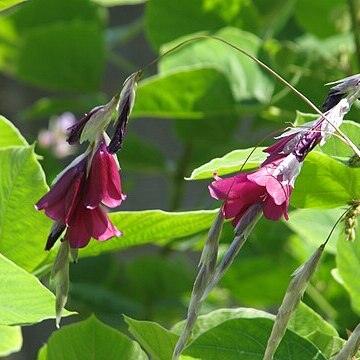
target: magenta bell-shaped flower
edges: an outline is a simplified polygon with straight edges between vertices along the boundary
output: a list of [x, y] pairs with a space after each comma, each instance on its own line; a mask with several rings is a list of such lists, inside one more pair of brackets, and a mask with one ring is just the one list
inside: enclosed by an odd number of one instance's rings
[[57, 222], [56, 230], [52, 231], [45, 249], [49, 250], [57, 239], [62, 234], [61, 227], [66, 228], [64, 239], [69, 241], [71, 248], [81, 248], [87, 245], [91, 237], [101, 241], [107, 240], [114, 236], [121, 236], [121, 232], [112, 224], [102, 204], [112, 208], [119, 206], [126, 197], [122, 192], [120, 177], [116, 160], [106, 149], [105, 139], [102, 139], [93, 150], [78, 157], [59, 175], [49, 192], [40, 199], [35, 206], [37, 210], [45, 210], [45, 214]]
[[300, 172], [303, 162], [308, 153], [318, 144], [323, 145], [326, 141], [335, 131], [335, 127], [341, 125], [344, 116], [349, 110], [352, 103], [357, 97], [357, 93], [342, 99], [331, 109], [325, 113], [326, 118], [320, 117], [316, 120], [288, 131], [278, 137], [278, 141], [264, 150], [269, 155], [258, 170], [248, 173], [241, 173], [229, 178], [223, 179], [216, 177], [216, 181], [212, 182], [209, 186], [211, 196], [219, 200], [224, 200], [223, 211], [224, 218], [229, 219], [234, 218], [232, 223], [235, 227], [250, 206], [257, 203], [261, 204], [264, 216], [270, 220], [278, 220], [283, 216], [287, 221], [288, 217], [287, 211], [296, 178]]

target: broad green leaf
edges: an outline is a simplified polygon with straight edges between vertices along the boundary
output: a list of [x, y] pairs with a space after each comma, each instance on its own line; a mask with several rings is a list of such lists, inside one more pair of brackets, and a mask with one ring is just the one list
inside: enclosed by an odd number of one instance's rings
[[47, 346], [46, 344], [42, 346], [39, 351], [37, 356], [37, 360], [47, 360]]
[[216, 216], [218, 210], [204, 211], [206, 210], [183, 212], [165, 212], [161, 210], [144, 210], [146, 211], [128, 212], [120, 212], [110, 214], [110, 219], [117, 227], [123, 231], [123, 236], [118, 238], [114, 238], [106, 242], [101, 242], [92, 240], [89, 245], [80, 251], [80, 257], [93, 256], [105, 252], [113, 251], [129, 247], [152, 242], [159, 244], [164, 244], [172, 240], [193, 235], [209, 229]]
[[338, 352], [344, 342], [339, 336], [335, 328], [326, 321], [311, 308], [302, 302], [301, 302], [291, 319], [288, 326], [291, 330], [309, 340], [320, 349], [325, 356], [329, 358], [332, 355]]
[[[0, 254], [0, 291], [1, 295], [0, 300], [0, 325], [15, 325], [36, 323], [49, 318], [55, 318], [55, 297], [51, 292], [40, 283], [38, 279], [21, 268]], [[64, 316], [69, 315], [69, 312], [64, 312]]]
[[45, 182], [44, 174], [37, 160], [32, 146], [23, 146], [21, 147], [9, 147], [0, 149], [0, 166], [1, 170], [0, 177], [0, 252], [18, 265], [31, 272], [48, 256], [44, 250], [44, 246], [51, 222], [47, 217], [35, 210], [34, 205], [46, 192], [48, 188]]
[[295, 188], [291, 198], [291, 203], [296, 207], [305, 208], [316, 208], [320, 209], [333, 208], [345, 205], [354, 199], [360, 198], [360, 190], [357, 185], [360, 181], [360, 169], [355, 168], [351, 168], [328, 156], [319, 152], [313, 151], [306, 158], [300, 174], [295, 183]]
[[108, 7], [126, 5], [134, 5], [143, 3], [147, 1], [148, 0], [92, 0], [100, 5]]
[[180, 2], [163, 0], [153, 0], [148, 2], [146, 10], [146, 29], [148, 37], [155, 48], [159, 48], [163, 44], [185, 35], [204, 30], [215, 31], [227, 25], [234, 25], [239, 28], [246, 29], [253, 32], [256, 28], [258, 17], [256, 10], [251, 3], [243, 0], [204, 0], [200, 1], [184, 0]]
[[[163, 73], [178, 68], [182, 68], [192, 66], [213, 66], [217, 68], [225, 74], [229, 82], [234, 97], [237, 101], [255, 99], [263, 103], [269, 103], [272, 95], [273, 85], [268, 74], [265, 74], [263, 70], [252, 60], [243, 54], [223, 43], [213, 39], [203, 39], [188, 44], [163, 58], [160, 63], [160, 72]], [[262, 44], [261, 40], [253, 34], [245, 32], [235, 28], [225, 28], [214, 34], [219, 37], [239, 46], [254, 56], [257, 57], [260, 52]], [[161, 51], [164, 53], [178, 44], [185, 39], [180, 39], [163, 47]]]
[[353, 309], [360, 315], [360, 282], [358, 281], [360, 274], [360, 238], [358, 233], [355, 241], [347, 241], [342, 233], [338, 240], [337, 249], [337, 254], [336, 259], [338, 271], [340, 276], [343, 281], [343, 285], [348, 292], [349, 292]]
[[104, 26], [104, 20], [102, 17], [102, 12], [96, 4], [86, 0], [73, 0], [68, 3], [58, 0], [32, 0], [26, 2], [22, 7], [11, 13], [3, 17], [0, 21], [9, 20], [20, 33], [23, 31], [27, 32], [37, 28], [56, 23], [75, 22], [83, 22], [91, 24], [95, 24], [100, 28]]
[[1, 0], [0, 5], [0, 12], [5, 10], [11, 7], [21, 3], [27, 0]]
[[25, 139], [21, 134], [17, 128], [8, 120], [4, 117], [0, 115], [0, 148], [2, 147], [13, 146], [18, 146], [27, 145], [27, 143]]
[[337, 33], [347, 31], [348, 23], [348, 11], [347, 2], [344, 0], [318, 0], [315, 2], [309, 0], [296, 1], [295, 14], [297, 22], [306, 30], [319, 37], [324, 38]]
[[228, 82], [223, 74], [214, 68], [193, 68], [189, 69], [182, 69], [169, 73], [158, 75], [139, 83], [133, 117], [153, 117], [169, 119], [175, 119], [175, 129], [177, 137], [185, 143], [188, 149], [188, 163], [197, 165], [206, 161], [220, 151], [228, 151], [231, 147], [231, 140], [236, 132], [239, 120], [234, 105], [234, 100]]
[[[241, 318], [226, 321], [204, 333], [196, 339], [184, 350], [183, 354], [191, 356], [197, 359], [205, 359], [209, 360], [222, 359], [232, 360], [238, 359], [247, 360], [262, 359], [264, 354], [267, 341], [273, 325], [273, 320], [262, 318], [253, 318], [251, 319]], [[285, 335], [277, 350], [275, 359], [280, 360], [308, 360], [312, 359], [321, 360], [325, 360], [325, 358], [313, 344], [293, 332], [288, 330]]]
[[181, 119], [201, 119], [211, 117], [217, 120], [219, 116], [234, 114], [234, 101], [227, 81], [224, 75], [214, 68], [200, 68], [196, 69], [183, 69], [170, 73], [157, 75], [140, 82], [137, 92], [137, 96], [133, 114], [136, 117], [151, 117]]
[[[219, 176], [226, 175], [232, 173], [239, 172], [239, 171], [243, 165], [243, 170], [247, 170], [256, 167], [262, 163], [266, 158], [267, 154], [263, 152], [264, 147], [254, 149], [254, 148], [235, 150], [227, 154], [220, 158], [216, 158], [192, 171], [191, 175], [186, 180], [212, 179], [215, 172]], [[255, 151], [252, 153], [250, 152]]]
[[[345, 143], [335, 136], [334, 136], [327, 140], [326, 144], [322, 147], [316, 148], [331, 156], [340, 157], [345, 159], [351, 157], [354, 153], [352, 149]], [[358, 146], [360, 145], [360, 125], [352, 121], [344, 121], [340, 128], [343, 133], [348, 136], [351, 141]]]
[[[326, 240], [339, 217], [344, 213], [344, 209], [319, 210], [311, 209], [300, 209], [290, 212], [289, 216], [290, 220], [284, 222], [287, 226], [300, 236], [304, 240], [311, 244], [314, 251], [322, 243]], [[341, 225], [338, 225], [331, 237], [325, 249], [325, 250], [335, 255], [336, 251], [336, 244], [338, 236], [341, 230]]]
[[[57, 24], [50, 25], [32, 31], [25, 35], [23, 39], [23, 44], [19, 49], [17, 73], [20, 79], [35, 85], [51, 89], [59, 90], [82, 91], [96, 91], [99, 87], [102, 75], [105, 58], [104, 36], [97, 26], [84, 23]], [[46, 62], [44, 62], [44, 49], [46, 49]]]
[[125, 320], [129, 327], [128, 330], [135, 338], [146, 351], [150, 355], [151, 359], [156, 360], [160, 360], [171, 359], [172, 355], [174, 349], [179, 336], [167, 330], [158, 324], [153, 322], [145, 321], [138, 321], [125, 316]]
[[[336, 330], [318, 314], [308, 306], [301, 302], [298, 308], [294, 314], [289, 324], [288, 328], [303, 337], [307, 338], [311, 341], [327, 356], [336, 352], [344, 341], [340, 339]], [[199, 317], [195, 325], [192, 337], [192, 341], [202, 334], [230, 319], [245, 318], [265, 318], [274, 320], [275, 316], [266, 312], [250, 308], [239, 308], [235, 309], [220, 309]], [[171, 331], [179, 336], [186, 321], [181, 321], [174, 326]]]
[[22, 345], [22, 339], [21, 328], [18, 326], [1, 326], [0, 324], [0, 357], [9, 355], [10, 354], [16, 352], [20, 350]]
[[147, 357], [138, 344], [130, 339], [120, 332], [102, 323], [93, 316], [86, 320], [78, 323], [62, 327], [61, 329], [51, 335], [47, 344], [46, 351], [47, 355], [46, 360], [57, 360], [70, 359], [75, 360], [110, 359], [120, 358], [130, 360], [145, 360]]
[[98, 89], [102, 74], [105, 58], [104, 32], [103, 27], [104, 19], [97, 5], [86, 0], [75, 0], [68, 4], [58, 0], [33, 0], [27, 2], [16, 10], [0, 18], [0, 69], [27, 82], [39, 86], [56, 90], [85, 91], [90, 92]]
[[[199, 317], [194, 327], [192, 337], [194, 339], [209, 330], [226, 321], [231, 319], [242, 318], [267, 318], [273, 320], [275, 319], [275, 316], [267, 312], [251, 308], [239, 307], [241, 308], [229, 309], [219, 309], [206, 314]], [[171, 331], [179, 336], [185, 324], [185, 320], [177, 323], [172, 327]]]

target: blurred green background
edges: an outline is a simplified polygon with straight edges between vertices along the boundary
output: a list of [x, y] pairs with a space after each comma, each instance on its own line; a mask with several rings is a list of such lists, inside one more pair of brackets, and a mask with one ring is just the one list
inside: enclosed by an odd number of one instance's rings
[[[36, 153], [43, 157], [41, 162], [48, 184], [75, 154], [64, 145], [63, 124], [78, 119], [93, 107], [107, 102], [117, 92], [128, 75], [145, 66], [157, 56], [184, 40], [199, 34], [213, 34], [241, 47], [259, 58], [293, 84], [320, 108], [328, 91], [323, 84], [360, 72], [360, 2], [356, 0], [191, 0], [174, 1], [164, 0], [29, 0], [8, 8], [12, 1], [0, 1], [0, 70], [0, 113], [16, 125], [30, 144], [36, 141]], [[157, 209], [171, 211], [210, 210], [219, 205], [209, 197], [207, 187], [209, 180], [185, 181], [193, 169], [232, 150], [255, 146], [265, 135], [288, 126], [296, 117], [296, 111], [310, 112], [309, 107], [281, 84], [241, 54], [223, 44], [208, 39], [190, 43], [148, 67], [138, 87], [136, 102], [128, 127], [123, 149], [118, 155], [122, 170], [123, 191], [129, 196], [118, 211]], [[65, 319], [64, 323], [86, 318], [93, 313], [102, 321], [126, 332], [126, 326], [121, 314], [143, 320], [155, 321], [168, 328], [185, 317], [200, 250], [210, 221], [181, 235], [146, 235], [151, 228], [139, 218], [139, 240], [93, 257], [85, 257], [71, 267], [71, 290], [67, 308], [79, 311], [79, 316]], [[298, 209], [291, 207], [290, 221], [275, 223], [262, 219], [229, 271], [204, 304], [203, 313], [222, 307], [246, 306], [276, 312], [292, 273], [326, 237], [341, 209]], [[359, 279], [360, 259], [359, 238], [352, 245], [344, 241], [341, 228], [333, 237], [321, 264], [303, 300], [336, 327], [342, 337], [360, 321], [360, 288]], [[23, 327], [24, 344], [21, 351], [8, 357], [12, 359], [33, 359], [54, 329], [53, 320], [48, 320], [39, 324]], [[222, 239], [223, 249], [233, 238], [232, 226], [226, 223]], [[49, 224], [45, 224], [39, 233], [44, 240], [32, 250], [42, 253]], [[40, 262], [31, 269], [47, 284], [48, 273], [39, 267]], [[351, 122], [347, 129], [360, 144], [357, 125]], [[360, 115], [358, 104], [346, 117], [356, 122]], [[271, 144], [269, 137], [262, 145]]]

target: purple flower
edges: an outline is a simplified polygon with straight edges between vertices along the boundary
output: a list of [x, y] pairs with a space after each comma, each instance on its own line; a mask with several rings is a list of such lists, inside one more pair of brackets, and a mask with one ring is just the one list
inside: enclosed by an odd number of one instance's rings
[[232, 223], [235, 227], [249, 207], [256, 203], [261, 203], [265, 217], [271, 220], [278, 220], [283, 216], [288, 219], [287, 211], [289, 204], [290, 196], [294, 186], [295, 179], [301, 169], [301, 165], [292, 154], [291, 156], [271, 162], [257, 170], [249, 173], [241, 173], [232, 177], [224, 179], [219, 178], [210, 184], [209, 188], [211, 196], [219, 200], [225, 200], [223, 208], [223, 214], [225, 219], [234, 218]]
[[121, 188], [121, 182], [117, 162], [113, 156], [107, 152], [105, 141], [101, 140], [93, 151], [89, 151], [76, 159], [58, 176], [49, 192], [40, 199], [35, 206], [37, 210], [44, 210], [46, 215], [55, 220], [57, 225], [50, 234], [46, 249], [50, 249], [56, 240], [66, 228], [64, 239], [69, 241], [71, 248], [81, 248], [87, 245], [91, 237], [101, 241], [105, 241], [114, 236], [120, 236], [121, 232], [111, 223], [106, 212], [103, 208], [102, 204], [112, 208], [119, 206], [125, 198]]
[[235, 227], [251, 205], [258, 203], [262, 205], [263, 215], [270, 220], [278, 220], [283, 216], [287, 221], [288, 217], [287, 210], [296, 178], [300, 172], [304, 160], [308, 153], [318, 144], [323, 145], [326, 141], [335, 131], [334, 124], [337, 128], [342, 122], [344, 116], [350, 108], [348, 98], [343, 98], [333, 108], [325, 113], [327, 120], [321, 117], [316, 120], [286, 132], [280, 136], [278, 141], [264, 150], [270, 155], [261, 165], [259, 169], [249, 173], [241, 173], [232, 177], [224, 179], [219, 178], [209, 185], [210, 195], [216, 199], [225, 201], [223, 207], [223, 214], [226, 219], [234, 218], [232, 223]]

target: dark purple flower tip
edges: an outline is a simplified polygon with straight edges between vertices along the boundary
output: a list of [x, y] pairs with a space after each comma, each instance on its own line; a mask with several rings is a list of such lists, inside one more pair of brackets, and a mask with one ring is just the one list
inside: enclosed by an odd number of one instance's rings
[[79, 204], [73, 217], [72, 217], [65, 235], [65, 239], [69, 241], [71, 248], [82, 248], [87, 245], [92, 237], [100, 241], [105, 241], [115, 236], [121, 236], [122, 232], [117, 229], [111, 222], [107, 214], [100, 206], [90, 210], [81, 204]]
[[72, 126], [68, 128], [68, 134], [67, 141], [70, 145], [71, 144], [79, 143], [81, 135], [82, 132], [86, 124], [91, 118], [93, 115], [105, 107], [103, 106], [98, 106], [93, 109], [75, 124]]
[[117, 120], [115, 129], [114, 134], [109, 145], [108, 144], [107, 150], [110, 154], [114, 154], [120, 150], [121, 150], [123, 141], [125, 135], [126, 129], [127, 124], [130, 111], [130, 104], [128, 101], [124, 106], [123, 110], [120, 112]]
[[355, 90], [359, 86], [360, 82], [360, 74], [357, 74], [331, 83], [325, 85], [336, 85], [331, 88], [325, 101], [322, 107], [324, 112], [328, 111], [338, 104], [345, 95]]
[[87, 178], [85, 194], [83, 202], [86, 207], [91, 209], [97, 207], [101, 202], [105, 205], [112, 208], [119, 206], [126, 197], [122, 192], [120, 175], [113, 155], [109, 154], [106, 148], [105, 143], [101, 143], [93, 156], [88, 178]]
[[339, 91], [335, 90], [331, 89], [328, 94], [326, 99], [322, 106], [323, 113], [329, 110], [338, 104], [345, 94], [346, 93], [337, 92]]
[[56, 221], [53, 225], [49, 234], [45, 248], [45, 250], [50, 250], [58, 239], [62, 234], [66, 227], [65, 224], [60, 221]]
[[143, 73], [142, 69], [137, 72], [130, 75], [124, 82], [122, 90], [120, 94], [120, 99], [118, 109], [119, 114], [117, 119], [116, 124], [114, 135], [107, 149], [110, 154], [114, 154], [119, 151], [122, 147], [122, 143], [124, 138], [127, 124], [128, 120], [135, 102], [135, 93], [137, 84]]

